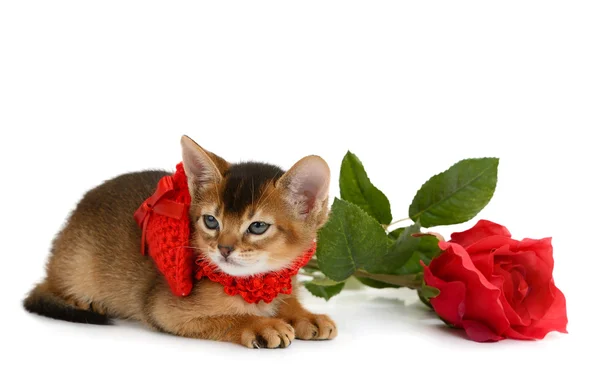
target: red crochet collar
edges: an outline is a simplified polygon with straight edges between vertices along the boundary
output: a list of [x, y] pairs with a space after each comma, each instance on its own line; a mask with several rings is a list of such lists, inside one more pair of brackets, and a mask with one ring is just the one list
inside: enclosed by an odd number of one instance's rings
[[187, 296], [191, 292], [194, 279], [207, 278], [224, 286], [224, 291], [230, 296], [239, 295], [251, 304], [263, 301], [269, 303], [279, 294], [292, 294], [292, 278], [314, 255], [316, 248], [316, 242], [289, 266], [281, 270], [247, 277], [235, 277], [220, 271], [218, 267], [202, 256], [196, 256], [193, 249], [189, 247], [190, 226], [189, 211], [191, 200], [187, 183], [187, 178], [183, 169], [183, 163], [178, 163], [175, 174], [161, 178], [153, 195], [143, 202], [134, 214], [134, 219], [141, 229], [141, 253], [149, 255], [166, 279], [173, 293], [178, 296]]
[[220, 271], [216, 265], [201, 256], [196, 260], [197, 269], [195, 276], [197, 280], [206, 277], [213, 281], [223, 285], [225, 293], [232, 296], [239, 294], [249, 303], [256, 303], [263, 299], [268, 304], [280, 293], [287, 294], [291, 294], [292, 290], [292, 277], [297, 274], [300, 268], [307, 264], [312, 257], [316, 248], [312, 247], [295, 260], [293, 264], [279, 271], [245, 277], [235, 277]]

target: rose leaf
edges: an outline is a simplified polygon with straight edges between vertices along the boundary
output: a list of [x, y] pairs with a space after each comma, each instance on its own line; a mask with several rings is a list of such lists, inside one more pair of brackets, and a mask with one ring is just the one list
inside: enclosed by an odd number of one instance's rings
[[345, 200], [359, 206], [362, 209], [377, 220], [381, 224], [391, 224], [392, 218], [390, 203], [385, 194], [372, 184], [360, 159], [354, 154], [348, 151], [342, 161], [339, 182], [341, 199]]
[[399, 228], [398, 228], [388, 233], [388, 237], [395, 241], [399, 237], [401, 236], [405, 228], [403, 227]]
[[384, 262], [378, 264], [369, 270], [370, 273], [381, 274], [403, 275], [420, 273], [423, 269], [420, 263], [421, 259], [427, 266], [434, 256], [438, 254], [440, 250], [438, 245], [439, 241], [436, 236], [420, 233], [420, 224], [417, 222], [410, 226], [406, 227], [383, 258]]
[[345, 282], [336, 282], [326, 278], [316, 278], [311, 281], [307, 281], [303, 283], [306, 289], [313, 295], [317, 297], [323, 298], [327, 301], [342, 291], [345, 285]]
[[388, 253], [394, 242], [389, 238], [379, 222], [355, 204], [336, 198], [332, 205], [328, 221], [319, 231], [317, 240], [318, 244], [316, 254], [319, 268], [326, 276], [335, 281], [340, 282], [345, 280], [361, 268], [367, 271], [376, 268], [383, 261], [383, 257]]
[[497, 180], [498, 158], [477, 158], [475, 159], [465, 159], [458, 162], [445, 171], [434, 176], [424, 183], [415, 196], [409, 208], [409, 216], [414, 221], [419, 220], [423, 227], [457, 224], [465, 222], [476, 216], [490, 201], [495, 191]]
[[357, 277], [355, 278], [363, 284], [369, 287], [378, 289], [389, 288], [400, 288], [401, 286], [391, 284], [375, 280], [365, 277]]
[[425, 285], [419, 290], [419, 295], [426, 299], [430, 299], [436, 297], [440, 294], [440, 290], [434, 287]]

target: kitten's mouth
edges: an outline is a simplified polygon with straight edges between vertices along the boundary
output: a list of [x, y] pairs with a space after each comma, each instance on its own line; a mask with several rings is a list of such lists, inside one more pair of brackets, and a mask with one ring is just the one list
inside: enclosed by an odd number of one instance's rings
[[269, 266], [265, 264], [265, 262], [259, 258], [249, 259], [240, 259], [234, 256], [229, 256], [228, 258], [216, 253], [210, 253], [209, 256], [210, 260], [224, 273], [234, 276], [248, 276], [263, 273], [270, 270]]
[[233, 260], [228, 258], [220, 257], [220, 258], [219, 262], [225, 264], [232, 266], [239, 266], [239, 267], [243, 266], [243, 265]]

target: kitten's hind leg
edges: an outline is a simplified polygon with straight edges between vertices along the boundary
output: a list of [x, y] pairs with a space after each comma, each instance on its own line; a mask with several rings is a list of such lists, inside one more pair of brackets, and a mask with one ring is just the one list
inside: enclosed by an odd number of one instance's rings
[[78, 323], [83, 323], [101, 325], [107, 325], [111, 323], [109, 318], [105, 315], [91, 309], [91, 305], [80, 302], [71, 299], [67, 300], [53, 293], [47, 281], [45, 281], [36, 286], [23, 301], [23, 305], [26, 310], [33, 313], [55, 319], [68, 321]]
[[66, 303], [70, 305], [82, 310], [86, 310], [94, 312], [101, 315], [106, 315], [106, 309], [100, 304], [96, 302], [91, 302], [73, 297], [65, 298]]

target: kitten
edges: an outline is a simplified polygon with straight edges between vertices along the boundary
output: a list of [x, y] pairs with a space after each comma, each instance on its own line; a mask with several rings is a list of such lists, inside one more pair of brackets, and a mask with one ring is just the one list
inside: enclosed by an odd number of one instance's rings
[[[141, 231], [132, 216], [141, 203], [153, 194], [160, 178], [173, 173], [158, 171], [143, 171], [122, 175], [107, 181], [85, 194], [54, 241], [46, 269], [46, 278], [31, 291], [24, 301], [24, 307], [31, 312], [57, 319], [92, 324], [110, 324], [110, 318], [136, 320], [155, 330], [182, 336], [231, 342], [250, 347], [287, 347], [294, 338], [310, 340], [333, 339], [337, 334], [336, 324], [327, 316], [312, 313], [303, 308], [296, 296], [297, 286], [295, 280], [292, 295], [279, 294], [271, 303], [247, 303], [239, 295], [231, 296], [224, 293], [223, 286], [205, 278], [195, 282], [192, 292], [186, 297], [175, 296], [151, 259], [140, 252]], [[208, 257], [224, 272], [236, 276], [280, 270], [308, 249], [318, 230], [327, 220], [330, 171], [325, 161], [317, 156], [306, 156], [285, 172], [276, 166], [252, 162], [232, 164], [202, 148], [186, 135], [181, 140], [183, 166], [187, 177], [192, 201], [190, 208], [191, 230], [191, 246]]]

